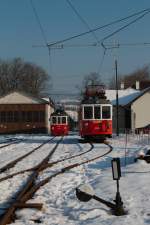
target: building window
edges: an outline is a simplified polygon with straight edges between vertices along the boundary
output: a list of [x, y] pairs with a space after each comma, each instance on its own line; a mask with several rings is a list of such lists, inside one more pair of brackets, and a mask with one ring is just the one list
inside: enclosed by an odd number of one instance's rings
[[13, 122], [13, 112], [12, 111], [8, 111], [7, 114], [6, 122], [7, 120], [8, 123], [11, 122], [9, 123]]
[[14, 111], [14, 121], [12, 122], [19, 122], [19, 112], [18, 111]]
[[25, 113], [28, 113], [26, 114], [27, 118], [26, 116], [26, 122], [32, 122], [32, 112], [29, 111]]
[[3, 122], [1, 123], [6, 122], [6, 113], [7, 112], [3, 111], [1, 112], [0, 113], [0, 122]]
[[45, 120], [45, 112], [43, 111], [39, 111], [39, 122], [44, 122]]
[[33, 122], [39, 122], [39, 112], [38, 111], [34, 111], [33, 110], [32, 115]]

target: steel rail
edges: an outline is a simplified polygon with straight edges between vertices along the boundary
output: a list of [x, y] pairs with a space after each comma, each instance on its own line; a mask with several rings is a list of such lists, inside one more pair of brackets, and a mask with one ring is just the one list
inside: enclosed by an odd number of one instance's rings
[[[17, 209], [21, 207], [21, 208], [30, 206], [30, 204], [27, 206], [26, 201], [23, 199], [26, 199], [26, 195], [28, 195], [28, 191], [29, 193], [31, 188], [35, 185], [35, 181], [39, 173], [42, 169], [42, 165], [46, 163], [48, 163], [49, 160], [54, 153], [61, 141], [62, 141], [63, 137], [55, 144], [55, 145], [48, 155], [39, 163], [37, 167], [32, 173], [27, 180], [26, 184], [24, 185], [23, 186], [19, 192], [14, 196], [16, 196], [14, 201], [12, 202], [10, 206], [6, 211], [0, 218], [0, 225], [5, 225], [13, 221], [15, 212], [16, 210]], [[40, 205], [38, 204], [37, 204], [38, 206]]]
[[[66, 167], [61, 168], [60, 171], [59, 171], [48, 177], [36, 184], [35, 182], [38, 176], [40, 171], [44, 170], [43, 168], [43, 164], [48, 164], [48, 162], [50, 158], [57, 148], [59, 144], [62, 139], [60, 139], [49, 154], [42, 161], [33, 172], [28, 179], [26, 184], [19, 192], [15, 200], [11, 205], [6, 211], [4, 215], [0, 218], [0, 225], [5, 225], [11, 222], [14, 217], [15, 212], [19, 207], [21, 204], [21, 208], [26, 207], [27, 207], [26, 202], [27, 201], [31, 198], [32, 198], [36, 191], [40, 189], [41, 187], [47, 183], [53, 178], [66, 172], [72, 169], [81, 165], [86, 164], [90, 162], [94, 161], [108, 154], [113, 150], [112, 146], [106, 143], [105, 143], [108, 147], [109, 145], [109, 151], [103, 154], [98, 156], [91, 159], [86, 160], [79, 163], [72, 164]], [[93, 149], [94, 147], [95, 146], [91, 143], [90, 142], [91, 148], [89, 149]], [[38, 202], [37, 205], [39, 206]]]
[[[68, 171], [81, 165], [86, 164], [90, 162], [94, 161], [107, 155], [111, 152], [112, 152], [113, 148], [112, 146], [106, 143], [105, 143], [109, 148], [109, 150], [105, 153], [96, 157], [92, 158], [93, 159], [82, 161], [84, 162], [72, 164], [66, 167], [61, 168], [60, 171], [59, 171], [48, 177], [44, 179], [38, 183], [34, 185], [23, 199], [23, 201], [26, 201], [30, 199], [40, 188], [41, 187], [48, 183], [52, 179], [57, 176], [62, 174]], [[91, 148], [92, 150], [94, 147], [95, 146], [91, 143], [90, 142]]]
[[[42, 166], [42, 170], [46, 169], [47, 168], [52, 167], [52, 166], [57, 164], [58, 163], [71, 159], [81, 156], [90, 152], [90, 150], [91, 152], [93, 148], [89, 148], [88, 150], [83, 152], [79, 154], [78, 154], [68, 157], [58, 160], [54, 161], [55, 162], [48, 163]], [[22, 174], [26, 172], [30, 172], [36, 169], [37, 166], [35, 166], [24, 170], [22, 170], [18, 172], [13, 173], [1, 178], [0, 177], [0, 182], [4, 181], [13, 177], [17, 175], [18, 175]]]
[[46, 144], [54, 139], [54, 137], [49, 140], [44, 142], [37, 147], [25, 154], [10, 162], [4, 166], [0, 168], [0, 173], [4, 172], [9, 169], [15, 166], [16, 164], [17, 163], [33, 153], [34, 152], [42, 147]]
[[18, 139], [18, 140], [11, 141], [0, 143], [0, 144], [7, 143], [1, 146], [0, 145], [0, 149], [1, 149], [14, 144], [19, 143], [23, 140], [22, 139]]

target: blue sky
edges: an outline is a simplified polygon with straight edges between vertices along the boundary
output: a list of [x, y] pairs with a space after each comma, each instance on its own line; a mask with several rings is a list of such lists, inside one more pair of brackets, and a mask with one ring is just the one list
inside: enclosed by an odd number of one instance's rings
[[[0, 46], [0, 59], [10, 59], [16, 57], [21, 57], [25, 60], [33, 62], [43, 67], [52, 76], [53, 82], [53, 90], [57, 92], [75, 92], [76, 90], [75, 86], [80, 84], [84, 76], [92, 72], [97, 72], [98, 70], [103, 53], [102, 47], [66, 48], [59, 50], [51, 50], [51, 66], [49, 62], [48, 52], [47, 48], [41, 47], [34, 48], [33, 45], [38, 45], [45, 44], [38, 24], [36, 20], [29, 0], [0, 0], [0, 27], [1, 31]], [[45, 33], [46, 38], [49, 43], [59, 40], [87, 31], [87, 29], [70, 7], [65, 0], [33, 0], [34, 6], [35, 6]], [[91, 28], [95, 28], [98, 26], [103, 25], [117, 19], [125, 17], [135, 12], [148, 8], [150, 4], [148, 0], [75, 0], [71, 0], [72, 3]], [[112, 50], [107, 51], [101, 70], [102, 78], [107, 84], [114, 74], [114, 59], [118, 58], [118, 69], [120, 74], [126, 74], [149, 63], [150, 59], [150, 46], [146, 47], [137, 46], [139, 47], [129, 47]], [[116, 42], [123, 43], [146, 42], [150, 42], [150, 31], [149, 27], [150, 13], [143, 18], [123, 31], [110, 38], [107, 42], [109, 43]], [[95, 41], [94, 37], [90, 34], [65, 43], [66, 44], [85, 44], [94, 43]], [[97, 32], [96, 35], [100, 40], [124, 23], [121, 23]]]

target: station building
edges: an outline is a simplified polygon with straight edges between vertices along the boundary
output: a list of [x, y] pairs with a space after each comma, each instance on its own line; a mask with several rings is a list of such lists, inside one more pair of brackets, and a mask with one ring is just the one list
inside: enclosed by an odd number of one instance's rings
[[38, 98], [26, 93], [19, 92], [15, 91], [15, 92], [10, 93], [0, 98], [0, 134], [15, 133], [48, 133], [50, 132], [50, 128], [49, 119], [51, 114], [54, 110], [54, 105], [52, 101], [47, 101], [41, 98]]

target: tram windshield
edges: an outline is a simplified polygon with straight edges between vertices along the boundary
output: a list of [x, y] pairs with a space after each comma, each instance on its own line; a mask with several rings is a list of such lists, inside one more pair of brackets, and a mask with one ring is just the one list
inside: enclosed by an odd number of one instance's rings
[[111, 117], [111, 107], [109, 106], [102, 106], [102, 119], [110, 119]]
[[62, 124], [66, 124], [66, 117], [62, 117]]
[[51, 120], [52, 122], [52, 124], [66, 124], [67, 122], [67, 117], [65, 116], [53, 116]]
[[93, 106], [84, 106], [84, 119], [93, 119]]
[[92, 119], [98, 120], [103, 119], [111, 119], [111, 105], [87, 105], [89, 106], [85, 105], [83, 107], [83, 119], [87, 120]]
[[52, 119], [52, 124], [56, 124], [57, 120], [56, 121], [56, 117], [53, 116]]
[[101, 107], [99, 106], [94, 106], [94, 119], [101, 119]]
[[61, 124], [61, 117], [57, 117], [57, 124]]

